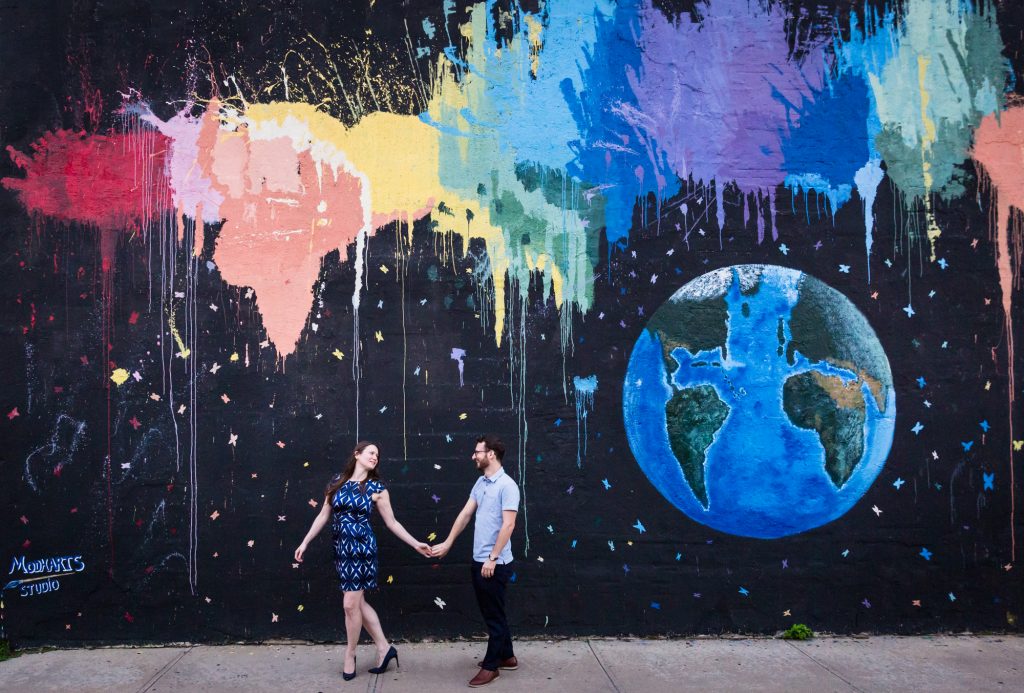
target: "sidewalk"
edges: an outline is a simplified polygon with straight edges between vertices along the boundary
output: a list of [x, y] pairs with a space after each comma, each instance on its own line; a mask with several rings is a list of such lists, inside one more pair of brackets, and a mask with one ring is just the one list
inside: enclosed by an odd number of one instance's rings
[[[515, 644], [521, 668], [504, 672], [486, 691], [651, 693], [687, 690], [734, 691], [929, 691], [1024, 691], [1024, 636], [824, 637], [801, 643], [767, 639], [613, 640], [522, 641]], [[483, 642], [398, 644], [402, 669], [377, 676], [365, 673], [374, 663], [372, 646], [360, 646], [356, 679], [350, 682], [341, 680], [341, 645], [272, 644], [259, 646], [208, 646], [67, 650], [28, 654], [0, 663], [0, 690], [10, 693], [57, 691], [115, 691], [119, 692], [208, 691], [270, 692], [345, 691], [365, 693], [412, 691], [419, 693], [468, 690], [466, 683], [476, 670], [473, 664], [486, 648]]]

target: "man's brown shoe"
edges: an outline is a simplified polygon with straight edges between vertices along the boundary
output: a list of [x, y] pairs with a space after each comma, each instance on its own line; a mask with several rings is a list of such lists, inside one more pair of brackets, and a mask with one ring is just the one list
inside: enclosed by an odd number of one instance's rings
[[477, 675], [468, 682], [468, 686], [474, 688], [486, 685], [494, 681], [499, 676], [499, 672], [497, 670], [493, 671], [481, 668]]
[[[517, 658], [514, 656], [507, 659], [500, 661], [498, 665], [498, 669], [503, 670], [514, 670], [518, 669], [518, 663]], [[478, 666], [482, 668], [483, 661], [477, 663], [477, 667]]]

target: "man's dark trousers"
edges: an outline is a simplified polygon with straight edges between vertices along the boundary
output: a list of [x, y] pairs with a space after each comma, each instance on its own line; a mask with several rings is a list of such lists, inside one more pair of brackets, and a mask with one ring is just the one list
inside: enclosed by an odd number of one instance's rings
[[486, 624], [489, 636], [487, 651], [482, 663], [482, 668], [493, 671], [497, 669], [500, 662], [514, 656], [511, 635], [505, 612], [505, 589], [512, 572], [511, 565], [496, 565], [494, 575], [490, 578], [485, 578], [481, 575], [482, 563], [472, 562], [473, 585], [479, 607]]

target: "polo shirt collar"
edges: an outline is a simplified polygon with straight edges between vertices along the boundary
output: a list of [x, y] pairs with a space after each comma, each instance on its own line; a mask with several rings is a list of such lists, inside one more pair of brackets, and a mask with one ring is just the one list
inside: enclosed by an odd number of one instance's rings
[[496, 473], [489, 477], [485, 475], [483, 478], [490, 483], [494, 483], [505, 474], [503, 467]]

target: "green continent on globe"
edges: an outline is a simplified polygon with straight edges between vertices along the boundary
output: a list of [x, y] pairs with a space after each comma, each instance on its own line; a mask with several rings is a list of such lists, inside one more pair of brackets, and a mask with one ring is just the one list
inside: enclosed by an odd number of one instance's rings
[[678, 347], [683, 347], [692, 354], [721, 347], [723, 356], [727, 356], [728, 321], [729, 317], [728, 307], [724, 295], [712, 298], [700, 299], [669, 300], [659, 308], [649, 322], [648, 327], [659, 339], [667, 372], [672, 373], [678, 365], [670, 354]]
[[853, 371], [867, 384], [874, 397], [880, 413], [886, 412], [888, 394], [893, 385], [887, 358], [877, 339], [864, 339], [862, 335], [871, 335], [873, 332], [865, 317], [850, 303], [836, 301], [831, 289], [822, 283], [808, 280], [806, 276], [800, 280], [799, 298], [792, 310], [789, 322], [791, 337], [786, 349], [787, 361], [794, 364], [797, 351], [812, 362], [824, 362]]
[[709, 504], [705, 478], [706, 451], [713, 441], [715, 433], [722, 427], [729, 413], [730, 409], [710, 384], [676, 391], [666, 405], [666, 417], [669, 442], [672, 450], [692, 491], [706, 510]]
[[828, 376], [814, 372], [807, 372], [788, 377], [783, 387], [783, 408], [792, 422], [799, 427], [816, 431], [825, 453], [825, 469], [836, 488], [842, 488], [861, 460], [864, 450], [864, 428], [866, 409], [859, 388], [859, 380], [849, 385], [836, 376]]

